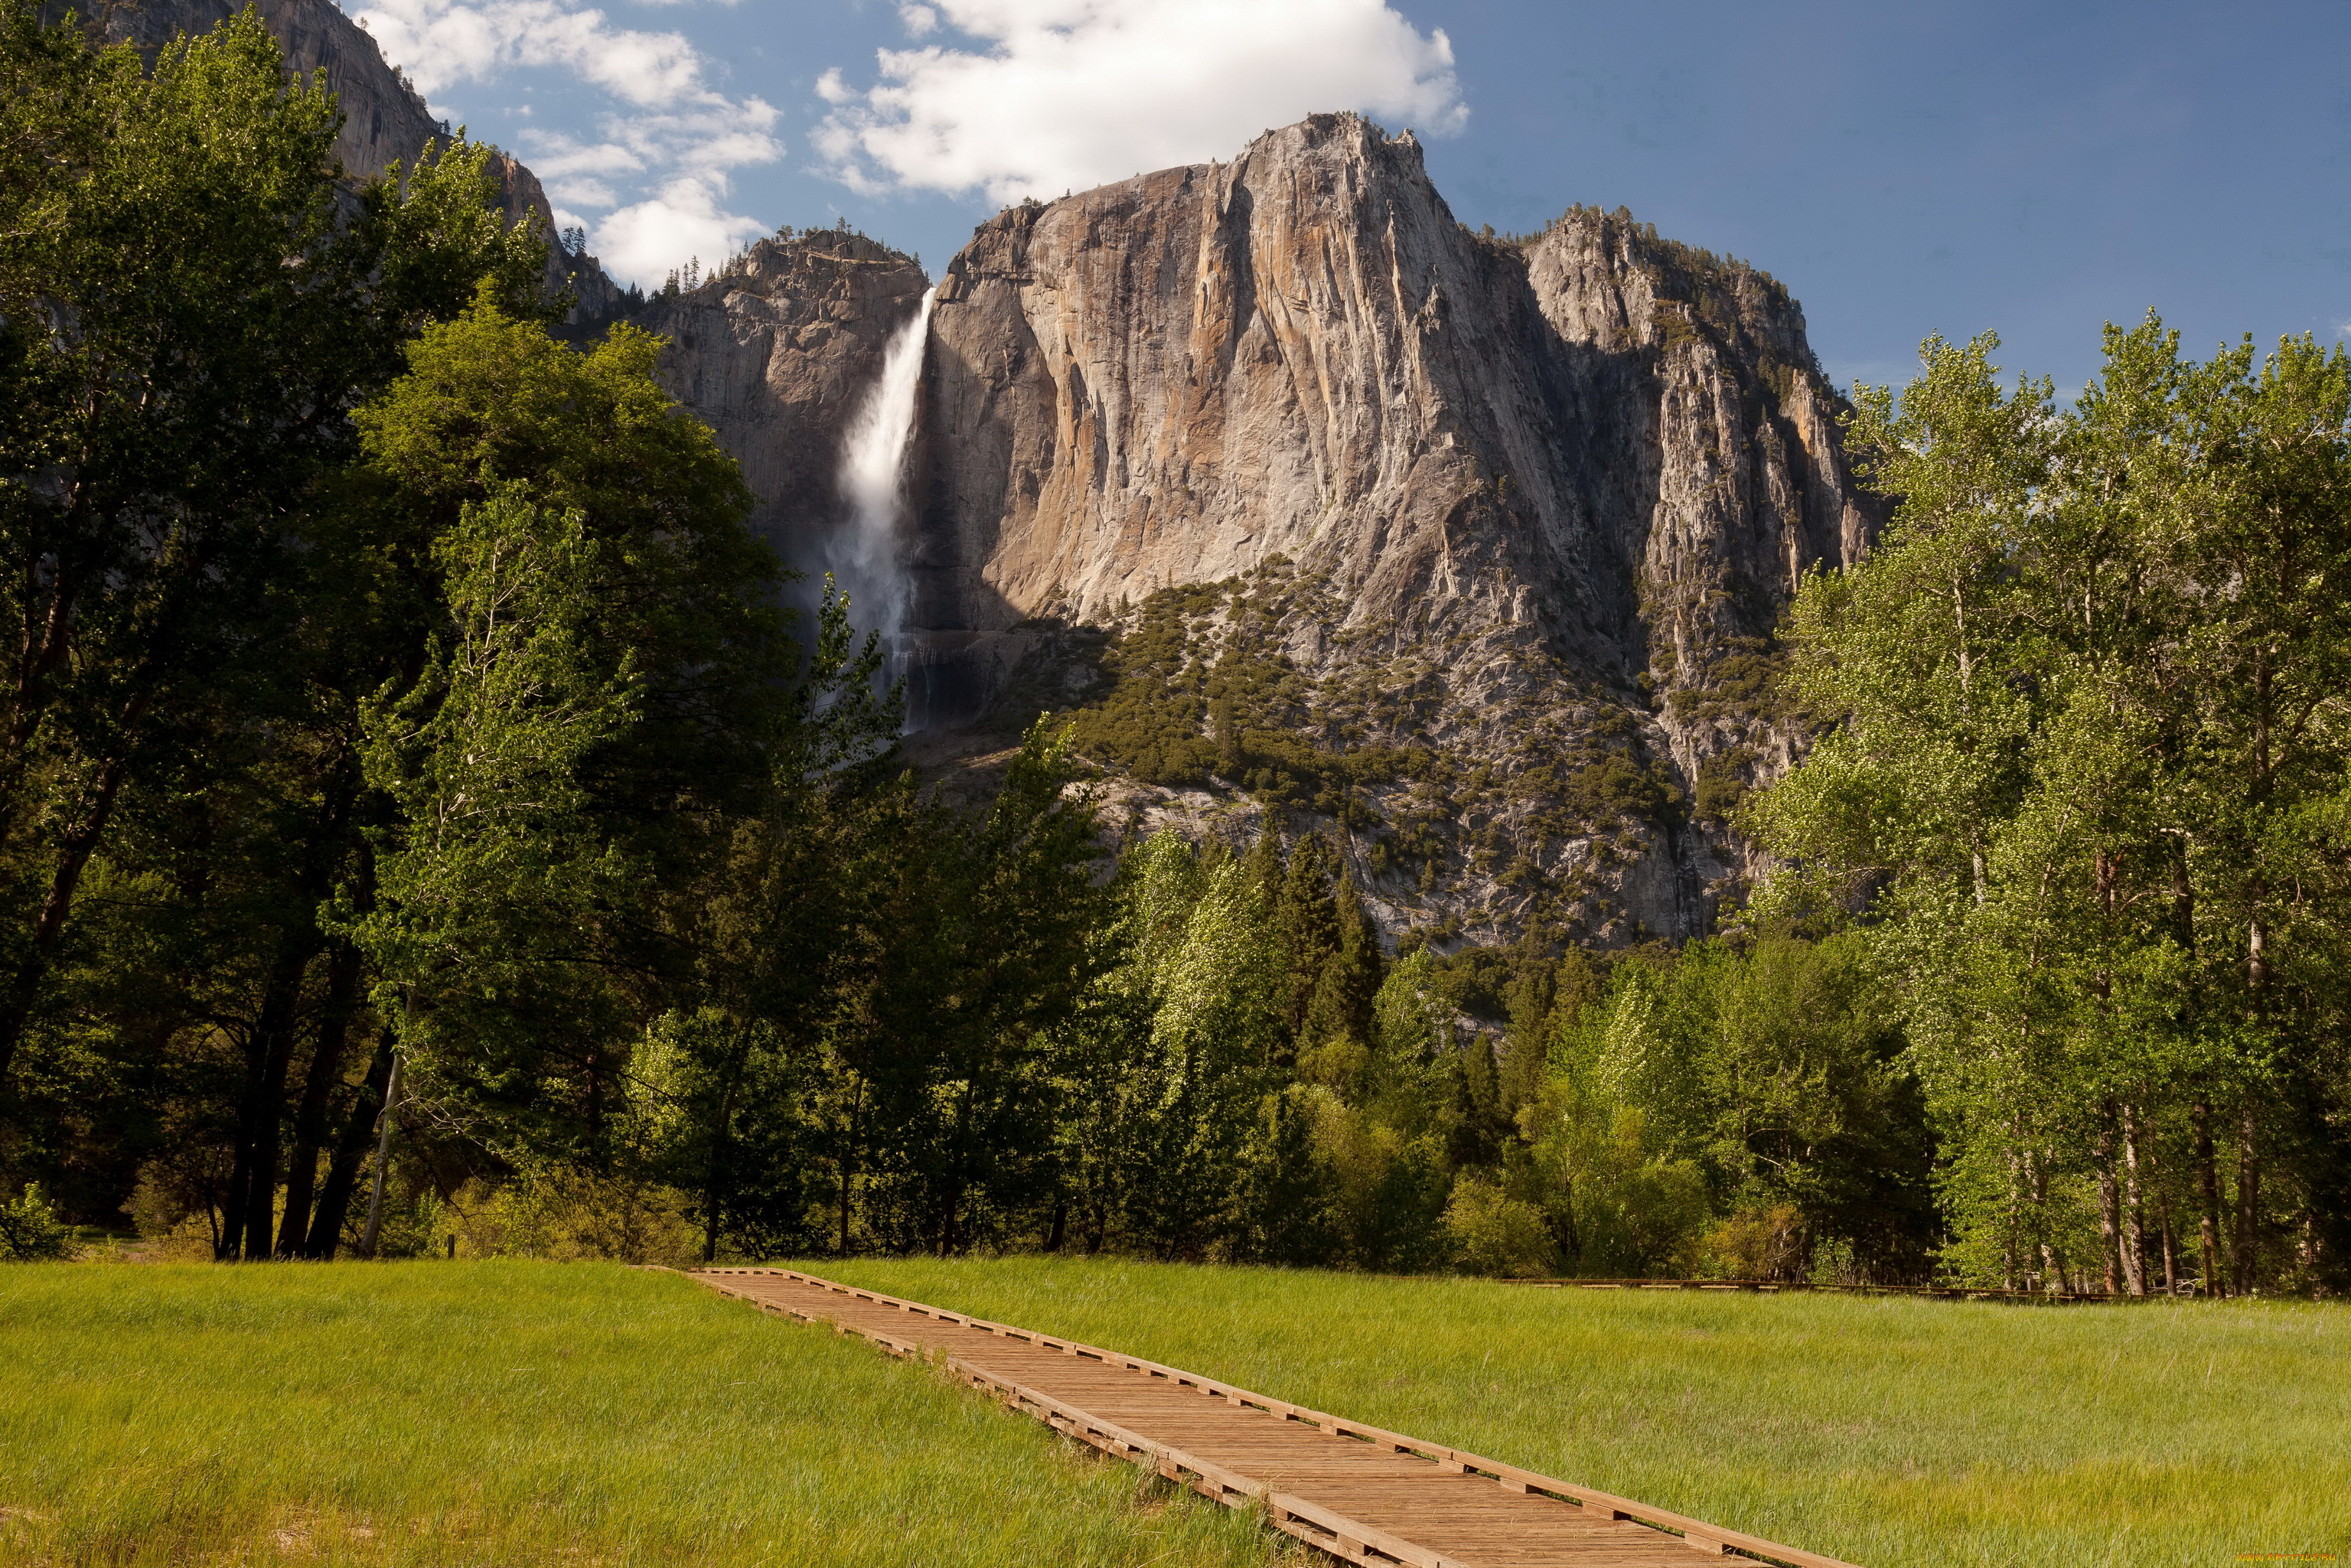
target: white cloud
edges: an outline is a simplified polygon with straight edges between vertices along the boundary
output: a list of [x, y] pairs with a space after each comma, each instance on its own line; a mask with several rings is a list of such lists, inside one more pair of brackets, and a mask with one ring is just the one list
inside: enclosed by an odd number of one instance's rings
[[[591, 209], [602, 209], [616, 206], [622, 199], [616, 188], [607, 181], [586, 177], [543, 181], [543, 189], [549, 199], [551, 207], [562, 204]], [[574, 219], [584, 228], [586, 220]]]
[[904, 188], [986, 193], [998, 201], [1055, 195], [1158, 168], [1229, 156], [1262, 131], [1322, 110], [1355, 109], [1442, 134], [1465, 123], [1449, 41], [1440, 29], [1425, 36], [1381, 0], [932, 0], [900, 7], [908, 33], [920, 39], [944, 24], [985, 45], [984, 53], [939, 46], [878, 51], [880, 84], [862, 92], [848, 89], [836, 70], [819, 79], [818, 95], [836, 106], [814, 138], [833, 175], [862, 191]]
[[428, 99], [461, 81], [491, 79], [515, 67], [560, 67], [632, 102], [644, 105], [669, 103], [701, 89], [702, 59], [683, 34], [643, 32], [611, 26], [599, 9], [576, 9], [555, 0], [381, 0], [358, 14], [380, 44], [387, 59], [403, 68]]
[[642, 171], [643, 160], [628, 149], [611, 141], [584, 143], [563, 132], [533, 132], [531, 153], [533, 172], [548, 182], [580, 176], [615, 175]]
[[690, 176], [669, 183], [653, 197], [607, 214], [592, 232], [599, 255], [615, 273], [645, 283], [656, 283], [689, 257], [699, 256], [705, 273], [736, 250], [766, 232], [767, 225], [725, 211], [718, 201], [724, 191]]
[[599, 117], [595, 140], [533, 128], [522, 131], [523, 152], [552, 198], [569, 209], [619, 209], [584, 221], [591, 249], [622, 279], [653, 285], [698, 249], [706, 264], [724, 258], [735, 240], [756, 235], [766, 225], [721, 207], [730, 169], [779, 159], [784, 144], [773, 135], [778, 111], [759, 97], [730, 98], [709, 86], [709, 62], [684, 35], [615, 26], [601, 10], [563, 0], [376, 0], [356, 16], [370, 28], [388, 61], [402, 66], [429, 99], [462, 84], [495, 81], [517, 69], [561, 69], [616, 99], [613, 110]]

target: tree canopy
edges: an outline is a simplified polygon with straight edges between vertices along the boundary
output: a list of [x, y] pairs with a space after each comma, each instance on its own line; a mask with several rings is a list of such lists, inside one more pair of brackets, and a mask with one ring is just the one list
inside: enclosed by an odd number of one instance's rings
[[2046, 382], [1996, 383], [1989, 336], [1961, 347], [1930, 340], [1908, 389], [1862, 388], [1851, 434], [1873, 481], [1901, 500], [1888, 537], [1863, 569], [1809, 581], [1789, 618], [1796, 693], [1829, 727], [1808, 759], [1752, 805], [1755, 831], [1790, 862], [1765, 894], [1768, 909], [1860, 923], [1896, 990], [1913, 1062], [1941, 1129], [1955, 1266], [2012, 1283], [2085, 1271], [2107, 1288], [2139, 1291], [2195, 1271], [2210, 1287], [2250, 1291], [2278, 1274], [2282, 1241], [2305, 1271], [2342, 1267], [2345, 1162], [2345, 806], [2351, 773], [2345, 587], [2351, 565], [2351, 358], [2292, 338], [2261, 360], [2249, 340], [2199, 364], [2153, 316], [2135, 329], [2107, 329], [2105, 371], [2070, 410], [2053, 406]]

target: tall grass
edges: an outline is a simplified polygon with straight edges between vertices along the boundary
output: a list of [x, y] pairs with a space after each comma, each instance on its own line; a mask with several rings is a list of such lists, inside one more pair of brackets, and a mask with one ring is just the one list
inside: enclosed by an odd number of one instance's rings
[[812, 1272], [1124, 1351], [1876, 1568], [2051, 1563], [2210, 1566], [2248, 1553], [2333, 1552], [2351, 1562], [2351, 1308], [2304, 1303], [2199, 1303], [2046, 1307], [1896, 1299], [1540, 1290], [1476, 1281], [1031, 1259], [981, 1261], [873, 1260], [805, 1264]]
[[772, 1318], [678, 1278], [602, 1264], [491, 1263], [0, 1268], [0, 1563], [17, 1564], [342, 1563], [590, 1568], [603, 1564], [1235, 1564], [1262, 1563], [1280, 1552], [1249, 1521], [1054, 1437], [921, 1366], [893, 1362], [862, 1342]]

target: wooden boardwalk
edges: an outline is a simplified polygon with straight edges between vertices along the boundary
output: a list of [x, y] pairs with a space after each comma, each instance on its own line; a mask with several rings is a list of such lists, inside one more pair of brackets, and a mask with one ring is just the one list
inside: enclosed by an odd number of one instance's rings
[[1681, 1568], [1696, 1551], [1805, 1568], [1851, 1568], [1847, 1564], [1451, 1448], [1322, 1413], [1159, 1364], [781, 1270], [707, 1269], [693, 1272], [700, 1282], [775, 1312], [860, 1335], [895, 1354], [932, 1359], [1058, 1430], [1237, 1508], [1262, 1505], [1267, 1522], [1352, 1563], [1409, 1563], [1417, 1568]]

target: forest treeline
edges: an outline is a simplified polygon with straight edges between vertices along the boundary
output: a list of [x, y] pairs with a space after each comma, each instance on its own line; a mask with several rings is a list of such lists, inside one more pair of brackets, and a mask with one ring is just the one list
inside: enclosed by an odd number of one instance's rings
[[2068, 408], [2030, 377], [2003, 392], [1988, 358], [1997, 340], [1924, 345], [1921, 376], [1904, 390], [1861, 387], [1847, 439], [1866, 477], [1901, 504], [1885, 541], [1862, 569], [1809, 580], [1782, 629], [1820, 743], [1750, 811], [1749, 826], [1787, 865], [1761, 892], [1755, 916], [1842, 925], [1865, 933], [1936, 1128], [1947, 1267], [2007, 1283], [2069, 1277], [2134, 1294], [2195, 1279], [2213, 1291], [2346, 1281], [2351, 1271], [2351, 357], [2302, 337], [2259, 356], [2250, 340], [2199, 363], [2153, 316], [2133, 329], [2106, 329], [2103, 371]]
[[1587, 952], [1532, 932], [1510, 949], [1440, 952], [1424, 933], [1384, 944], [1355, 879], [1361, 845], [1269, 784], [1263, 830], [1236, 847], [1158, 835], [1112, 851], [1068, 727], [1040, 718], [972, 808], [923, 789], [897, 753], [898, 708], [836, 596], [799, 616], [736, 465], [655, 382], [659, 341], [623, 325], [574, 347], [541, 292], [546, 235], [502, 223], [484, 151], [458, 139], [371, 182], [334, 166], [332, 98], [297, 78], [252, 13], [142, 60], [0, 0], [0, 585], [15, 629], [0, 779], [0, 1251], [55, 1250], [62, 1215], [225, 1260], [465, 1251], [644, 1259], [1032, 1248], [1390, 1270], [1967, 1282], [2031, 1289], [2343, 1290], [2351, 1252], [2351, 1065], [2344, 1009], [2351, 500], [2351, 365], [2303, 340], [2191, 362], [2158, 322], [2108, 335], [2105, 372], [2069, 408], [2043, 382], [1999, 385], [1990, 341], [1929, 344], [1909, 388], [1858, 390], [1848, 444], [1896, 516], [1862, 566], [1807, 580], [1781, 632], [1786, 700], [1816, 744], [1740, 813], [1781, 868], [1707, 941]]

